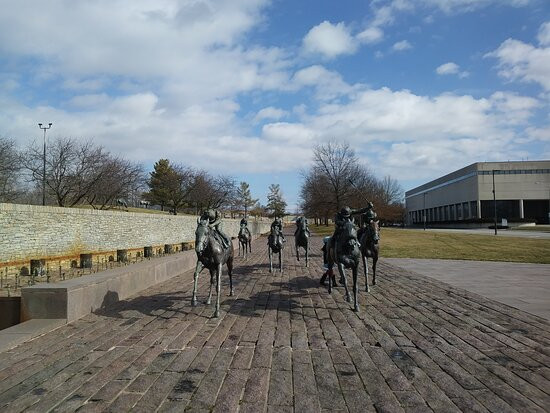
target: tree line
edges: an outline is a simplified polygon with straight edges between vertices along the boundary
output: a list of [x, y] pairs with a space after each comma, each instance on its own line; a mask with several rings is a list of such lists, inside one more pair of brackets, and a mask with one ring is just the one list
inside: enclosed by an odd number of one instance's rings
[[[266, 205], [262, 205], [252, 197], [249, 184], [245, 182], [237, 183], [233, 177], [226, 175], [216, 175], [162, 158], [156, 162], [151, 172], [146, 173], [142, 165], [112, 154], [104, 148], [89, 141], [82, 141], [70, 138], [51, 139], [47, 147], [45, 177], [47, 204], [68, 207], [87, 204], [96, 209], [110, 209], [121, 199], [132, 205], [138, 205], [141, 200], [173, 213], [183, 212], [197, 214], [208, 208], [216, 208], [231, 213], [250, 214], [260, 216], [283, 216], [286, 212], [287, 204], [279, 184], [270, 185]], [[380, 218], [390, 222], [402, 222], [404, 211], [402, 200], [403, 192], [397, 181], [388, 176], [379, 179], [365, 165], [360, 163], [352, 148], [346, 143], [330, 142], [314, 147], [312, 167], [302, 173], [303, 181], [300, 193], [301, 202], [299, 206], [302, 214], [326, 223], [345, 205], [355, 207], [364, 206], [367, 201], [372, 201]], [[42, 144], [33, 143], [19, 151], [14, 140], [0, 137], [0, 202], [40, 203], [44, 176], [44, 161]]]
[[259, 200], [252, 197], [249, 184], [245, 182], [237, 183], [232, 177], [225, 175], [213, 175], [207, 171], [196, 169], [177, 163], [172, 163], [167, 159], [161, 159], [155, 163], [153, 171], [146, 173], [142, 165], [112, 154], [104, 148], [89, 141], [81, 141], [70, 138], [51, 139], [47, 146], [45, 176], [43, 146], [35, 142], [19, 151], [14, 140], [0, 137], [0, 202], [15, 202], [33, 204], [41, 203], [42, 184], [45, 180], [47, 204], [68, 207], [80, 205], [89, 205], [96, 209], [110, 209], [121, 200], [130, 205], [137, 205], [140, 201], [159, 206], [161, 210], [167, 210], [175, 214], [179, 212], [199, 213], [208, 208], [217, 208], [231, 213], [238, 212], [246, 214], [263, 215], [283, 214], [285, 205], [278, 185], [272, 185], [275, 192], [271, 193], [266, 206], [260, 205]]
[[303, 181], [300, 194], [301, 200], [301, 209], [305, 215], [325, 224], [344, 206], [358, 207], [363, 206], [369, 201], [374, 203], [376, 212], [381, 220], [388, 222], [402, 222], [404, 213], [403, 192], [398, 182], [388, 175], [381, 179], [377, 178], [369, 168], [360, 162], [352, 148], [347, 143], [329, 142], [314, 147], [312, 165], [309, 169], [302, 172]]

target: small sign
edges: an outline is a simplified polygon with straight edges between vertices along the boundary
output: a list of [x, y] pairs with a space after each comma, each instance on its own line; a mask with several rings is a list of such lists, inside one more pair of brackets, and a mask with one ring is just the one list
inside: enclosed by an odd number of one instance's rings
[[504, 227], [508, 226], [508, 222], [506, 218], [502, 218], [501, 226], [502, 225]]

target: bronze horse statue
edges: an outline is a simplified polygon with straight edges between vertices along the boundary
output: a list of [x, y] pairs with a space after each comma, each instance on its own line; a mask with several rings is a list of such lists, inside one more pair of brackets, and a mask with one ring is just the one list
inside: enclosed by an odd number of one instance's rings
[[361, 245], [361, 252], [364, 270], [366, 288], [366, 292], [370, 292], [368, 280], [368, 258], [372, 258], [372, 267], [373, 271], [372, 282], [373, 287], [376, 283], [376, 268], [379, 255], [379, 246], [378, 242], [379, 236], [379, 230], [378, 221], [371, 220], [367, 225], [367, 227], [362, 228], [359, 232], [359, 237]]
[[307, 224], [307, 220], [305, 217], [301, 217], [296, 220], [297, 228], [294, 235], [295, 239], [295, 243], [296, 255], [298, 261], [300, 260], [299, 251], [299, 247], [304, 248], [305, 252], [305, 257], [306, 267], [308, 267], [309, 249], [309, 230]]
[[[348, 220], [342, 227], [336, 239], [330, 240], [328, 244], [327, 258], [329, 270], [336, 264], [345, 288], [345, 300], [350, 303], [350, 295], [347, 284], [346, 269], [351, 269], [353, 278], [354, 306], [354, 311], [359, 312], [358, 299], [358, 270], [360, 259], [360, 251], [356, 228], [352, 220]], [[333, 284], [329, 277], [328, 292], [331, 293]]]
[[196, 231], [195, 250], [198, 258], [194, 275], [194, 281], [192, 301], [192, 305], [195, 306], [197, 302], [196, 296], [198, 280], [198, 276], [205, 267], [210, 271], [210, 288], [208, 297], [206, 304], [211, 304], [212, 290], [215, 281], [217, 293], [216, 304], [214, 316], [215, 318], [219, 317], [222, 265], [227, 265], [230, 287], [230, 297], [234, 294], [232, 279], [232, 275], [234, 252], [233, 244], [232, 243], [225, 249], [215, 232], [216, 230], [210, 226], [208, 220], [197, 219], [198, 225]]
[[240, 257], [241, 253], [241, 248], [243, 251], [243, 256], [246, 260], [247, 254], [247, 253], [251, 252], [251, 235], [247, 227], [245, 226], [241, 226], [238, 236], [238, 254]]
[[272, 227], [270, 235], [268, 237], [268, 251], [270, 268], [269, 272], [273, 272], [272, 256], [274, 253], [279, 255], [279, 269], [282, 274], [283, 268], [282, 251], [284, 247], [284, 243], [281, 235], [279, 230], [273, 227]]

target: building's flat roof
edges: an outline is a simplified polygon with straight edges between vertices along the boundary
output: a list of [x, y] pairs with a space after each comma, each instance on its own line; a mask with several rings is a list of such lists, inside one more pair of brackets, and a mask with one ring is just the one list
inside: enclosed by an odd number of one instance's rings
[[476, 171], [499, 170], [532, 169], [545, 169], [550, 168], [550, 160], [538, 160], [534, 161], [507, 161], [485, 162], [476, 162], [424, 184], [405, 192], [405, 196], [407, 197], [412, 195], [442, 184], [460, 178], [466, 177]]

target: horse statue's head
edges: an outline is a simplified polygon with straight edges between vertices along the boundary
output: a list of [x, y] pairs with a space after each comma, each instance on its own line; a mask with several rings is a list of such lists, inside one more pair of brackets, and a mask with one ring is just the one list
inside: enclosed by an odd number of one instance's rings
[[303, 231], [305, 231], [307, 228], [307, 223], [308, 225], [307, 218], [303, 217], [302, 216], [299, 220], [298, 227]]
[[208, 244], [208, 237], [210, 230], [208, 223], [208, 220], [201, 220], [199, 217], [197, 220], [197, 228], [195, 234], [196, 238], [195, 239], [195, 250], [198, 255], [202, 254], [206, 248]]
[[344, 246], [353, 247], [358, 244], [357, 235], [357, 230], [352, 218], [343, 224], [342, 231], [341, 230], [339, 244]]
[[367, 242], [369, 243], [373, 243], [377, 242], [380, 238], [379, 233], [380, 229], [379, 228], [379, 223], [378, 221], [373, 219], [374, 220], [370, 220], [367, 224], [368, 231], [367, 232]]

